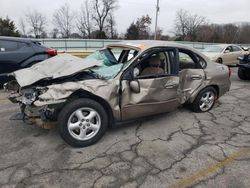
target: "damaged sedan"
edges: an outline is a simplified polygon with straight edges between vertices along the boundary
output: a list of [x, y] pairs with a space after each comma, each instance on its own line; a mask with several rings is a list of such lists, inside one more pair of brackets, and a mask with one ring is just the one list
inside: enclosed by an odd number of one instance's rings
[[83, 147], [91, 145], [97, 142], [104, 134], [107, 128], [125, 122], [148, 116], [172, 111], [182, 104], [189, 104], [195, 112], [205, 112], [211, 110], [217, 99], [230, 90], [230, 69], [226, 66], [211, 61], [197, 50], [175, 43], [156, 41], [131, 41], [112, 44], [108, 45], [105, 49], [101, 49], [84, 59], [65, 54], [60, 55], [44, 61], [32, 67], [20, 70], [12, 73], [16, 80], [6, 84], [5, 89], [11, 92], [9, 99], [15, 103], [19, 103], [25, 121], [33, 122], [43, 127], [46, 125], [55, 124], [59, 127], [60, 134], [65, 141], [69, 144], [76, 147]]

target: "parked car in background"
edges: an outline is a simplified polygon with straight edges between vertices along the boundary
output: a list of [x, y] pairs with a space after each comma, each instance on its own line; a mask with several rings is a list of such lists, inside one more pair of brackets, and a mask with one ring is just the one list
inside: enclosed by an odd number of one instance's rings
[[237, 59], [240, 61], [238, 65], [239, 69], [238, 67], [238, 75], [240, 79], [245, 80], [250, 80], [250, 54], [246, 54], [246, 55], [241, 56]]
[[243, 49], [239, 46], [233, 45], [222, 44], [220, 45], [212, 45], [206, 48], [202, 51], [204, 55], [205, 55], [210, 59], [213, 61], [215, 61], [218, 63], [228, 65], [237, 64], [238, 62], [237, 58], [240, 56], [245, 54], [248, 53], [248, 52]]
[[0, 36], [0, 83], [4, 84], [3, 83], [10, 78], [7, 77], [8, 74], [12, 72], [20, 69], [29, 67], [37, 63], [54, 56], [57, 55], [57, 51], [43, 46], [37, 41], [35, 41], [31, 39], [22, 38], [10, 37], [4, 37]]
[[13, 73], [17, 82], [12, 82], [6, 85], [6, 89], [15, 88], [16, 93], [12, 93], [9, 98], [12, 102], [20, 104], [21, 110], [27, 120], [33, 121], [42, 125], [46, 123], [57, 123], [62, 137], [65, 141], [71, 145], [79, 147], [87, 146], [95, 143], [102, 137], [108, 126], [112, 126], [118, 123], [167, 112], [172, 111], [184, 103], [189, 104], [195, 112], [205, 112], [210, 110], [213, 106], [216, 100], [230, 90], [230, 68], [226, 66], [211, 61], [199, 51], [180, 44], [160, 41], [131, 41], [126, 42], [111, 44], [105, 48], [97, 51], [88, 57], [84, 59], [65, 54], [51, 58], [29, 68], [20, 70]]

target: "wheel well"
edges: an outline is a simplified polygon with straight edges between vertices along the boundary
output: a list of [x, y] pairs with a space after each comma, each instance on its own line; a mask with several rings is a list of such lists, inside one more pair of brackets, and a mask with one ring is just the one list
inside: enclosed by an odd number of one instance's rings
[[67, 103], [73, 100], [81, 98], [87, 98], [92, 99], [101, 104], [104, 108], [107, 113], [108, 117], [108, 122], [109, 120], [108, 126], [111, 127], [114, 123], [114, 119], [113, 112], [110, 106], [104, 99], [89, 92], [84, 90], [78, 90], [76, 91], [72, 94], [71, 95], [67, 101], [66, 103]]
[[213, 87], [216, 91], [217, 96], [218, 98], [220, 94], [219, 90], [219, 87], [216, 85], [212, 85], [209, 87]]
[[221, 62], [219, 63], [223, 63], [223, 59], [220, 57], [218, 57], [217, 60], [218, 63], [220, 59]]

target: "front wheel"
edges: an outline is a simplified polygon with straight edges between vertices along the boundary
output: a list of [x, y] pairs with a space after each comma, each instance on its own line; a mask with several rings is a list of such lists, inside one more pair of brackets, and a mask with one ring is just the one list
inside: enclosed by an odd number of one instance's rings
[[192, 102], [191, 106], [194, 112], [206, 112], [210, 110], [211, 110], [215, 103], [217, 97], [217, 93], [215, 89], [212, 87], [208, 87], [204, 89], [203, 89], [197, 96], [193, 103]]
[[91, 99], [83, 98], [85, 99], [78, 99], [68, 104], [63, 108], [58, 117], [59, 129], [61, 137], [70, 145], [77, 147], [85, 147], [93, 144], [100, 140], [106, 131], [108, 124], [108, 117], [105, 110], [102, 105]]
[[216, 61], [217, 63], [222, 64], [223, 64], [223, 62], [222, 58], [218, 58]]

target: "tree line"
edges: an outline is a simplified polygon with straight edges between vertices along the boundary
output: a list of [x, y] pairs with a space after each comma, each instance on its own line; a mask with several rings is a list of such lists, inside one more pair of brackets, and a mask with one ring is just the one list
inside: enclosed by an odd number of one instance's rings
[[[51, 22], [54, 26], [50, 32], [47, 31], [49, 21], [44, 14], [36, 10], [28, 10], [18, 22], [19, 29], [17, 29], [16, 24], [9, 18], [0, 18], [0, 35], [7, 36], [16, 36], [36, 38], [72, 38], [95, 39], [127, 39], [131, 40], [144, 39], [153, 39], [155, 34], [151, 31], [152, 19], [149, 15], [143, 15], [131, 23], [126, 30], [125, 33], [118, 33], [114, 12], [119, 8], [118, 4], [118, 0], [85, 0], [78, 12], [73, 11], [68, 3], [64, 4], [54, 11]], [[162, 28], [157, 28], [157, 40], [192, 41], [222, 43], [250, 43], [250, 23], [228, 24], [217, 24], [209, 23], [206, 17], [190, 13], [190, 12], [180, 9], [182, 10], [177, 11], [171, 36], [162, 34], [164, 33]]]

